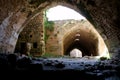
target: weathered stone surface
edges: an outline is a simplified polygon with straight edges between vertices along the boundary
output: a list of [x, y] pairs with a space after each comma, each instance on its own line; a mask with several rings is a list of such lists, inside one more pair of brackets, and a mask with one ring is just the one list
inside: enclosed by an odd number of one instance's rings
[[[44, 74], [40, 72], [46, 72], [50, 70], [51, 75], [52, 73], [52, 71], [57, 72], [62, 72], [62, 74], [60, 75], [62, 75], [67, 72], [68, 72], [68, 74], [76, 75], [74, 77], [73, 76], [69, 76], [69, 78], [73, 78], [76, 76], [76, 78], [81, 79], [79, 78], [78, 78], [81, 73], [83, 75], [85, 80], [91, 80], [95, 79], [102, 80], [108, 78], [113, 78], [111, 77], [115, 78], [112, 80], [119, 80], [120, 78], [119, 74], [120, 72], [120, 65], [118, 65], [117, 66], [116, 68], [112, 66], [115, 66], [117, 61], [118, 64], [119, 64], [120, 63], [119, 59], [110, 59], [105, 61], [95, 60], [94, 58], [92, 59], [87, 59], [83, 58], [79, 59], [61, 58], [45, 58], [47, 59], [41, 58], [37, 58], [31, 59], [33, 58], [19, 56], [12, 54], [8, 55], [4, 54], [0, 54], [0, 62], [1, 62], [0, 64], [1, 68], [0, 66], [0, 71], [9, 72], [15, 72], [13, 71], [20, 73], [20, 75], [18, 76], [25, 74], [27, 75], [36, 76], [35, 72], [41, 73], [41, 75]], [[103, 67], [105, 66], [110, 66], [108, 67]], [[5, 76], [8, 74], [7, 72]], [[46, 73], [45, 76], [47, 76]], [[84, 77], [88, 76], [87, 77], [87, 78]], [[112, 60], [112, 64], [111, 62]], [[94, 61], [91, 61], [92, 60]], [[111, 65], [108, 65], [109, 64]], [[21, 73], [22, 71], [22, 74]]]
[[[28, 43], [32, 44], [31, 45], [30, 55], [35, 56], [40, 56], [42, 53], [42, 48], [44, 41], [42, 39], [44, 36], [43, 37], [44, 33], [43, 31], [42, 20], [41, 22], [42, 17], [43, 16], [39, 15], [36, 17], [27, 24], [26, 25], [25, 27], [19, 35], [16, 45], [15, 52], [16, 53], [26, 54], [26, 51], [23, 51], [26, 49], [24, 44]], [[41, 42], [43, 41], [43, 43]]]

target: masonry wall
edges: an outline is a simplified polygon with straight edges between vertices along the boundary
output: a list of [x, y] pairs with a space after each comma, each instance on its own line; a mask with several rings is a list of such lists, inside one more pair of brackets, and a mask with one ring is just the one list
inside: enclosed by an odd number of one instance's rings
[[32, 56], [40, 56], [42, 53], [42, 44], [41, 42], [43, 39], [42, 40], [43, 36], [43, 27], [41, 19], [42, 19], [42, 16], [38, 15], [40, 16], [38, 16], [32, 20], [28, 23], [20, 34], [16, 45], [15, 53], [20, 53], [24, 54], [25, 52], [25, 45], [26, 43], [30, 43], [32, 46], [31, 51], [30, 52]]

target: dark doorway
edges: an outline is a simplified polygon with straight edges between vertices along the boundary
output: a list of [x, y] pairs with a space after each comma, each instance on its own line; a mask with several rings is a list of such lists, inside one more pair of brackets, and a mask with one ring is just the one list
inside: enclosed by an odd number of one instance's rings
[[24, 42], [23, 41], [20, 45], [20, 52], [21, 54], [25, 54], [26, 50], [26, 43]]

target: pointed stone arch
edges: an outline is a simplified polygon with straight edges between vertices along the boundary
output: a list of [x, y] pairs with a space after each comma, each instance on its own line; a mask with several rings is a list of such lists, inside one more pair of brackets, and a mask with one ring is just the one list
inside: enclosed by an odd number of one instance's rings
[[[19, 34], [27, 23], [36, 16], [40, 14], [39, 12], [40, 12], [46, 8], [48, 6], [49, 8], [52, 3], [58, 4], [59, 3], [64, 4], [68, 3], [68, 4], [72, 5], [73, 8], [76, 7], [78, 8], [78, 12], [81, 11], [81, 15], [82, 14], [98, 29], [96, 30], [100, 30], [99, 33], [101, 34], [105, 34], [107, 38], [106, 42], [108, 46], [110, 51], [113, 51], [118, 48], [120, 42], [119, 38], [120, 34], [120, 30], [118, 25], [120, 20], [118, 15], [120, 10], [119, 5], [120, 4], [119, 0], [109, 0], [103, 1], [105, 0], [97, 1], [91, 1], [93, 2], [86, 0], [43, 0], [39, 0], [38, 4], [35, 7], [36, 2], [33, 1], [33, 2], [24, 1], [22, 0], [19, 2], [17, 0], [13, 1], [14, 0], [9, 1], [9, 3], [7, 3], [7, 0], [3, 1], [0, 1], [1, 5], [0, 5], [2, 10], [1, 11], [8, 14], [4, 14], [6, 15], [1, 14], [1, 16], [3, 16], [1, 20], [0, 31], [1, 29], [0, 34], [1, 34], [0, 37], [1, 37], [0, 42], [0, 49], [1, 53], [13, 53], [14, 51], [15, 45]], [[15, 4], [11, 4], [14, 2], [15, 2]], [[13, 8], [8, 8], [8, 7], [12, 7]], [[30, 11], [27, 10], [31, 9], [30, 10]], [[13, 13], [11, 14], [8, 13]], [[3, 5], [4, 3], [4, 7]], [[107, 5], [107, 9], [106, 7]], [[22, 3], [23, 2], [25, 3]], [[19, 4], [20, 3], [22, 4]], [[41, 14], [42, 16], [42, 13]]]

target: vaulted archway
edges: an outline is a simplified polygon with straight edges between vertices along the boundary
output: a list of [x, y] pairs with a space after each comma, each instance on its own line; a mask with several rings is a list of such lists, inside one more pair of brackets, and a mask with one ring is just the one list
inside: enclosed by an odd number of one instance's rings
[[[65, 6], [70, 7], [73, 9], [74, 9], [85, 16], [93, 25], [94, 23], [94, 25], [101, 35], [103, 34], [106, 35], [107, 39], [105, 42], [106, 42], [108, 46], [110, 51], [113, 51], [118, 48], [120, 42], [119, 38], [120, 34], [119, 30], [120, 30], [117, 24], [119, 24], [120, 19], [118, 17], [120, 16], [118, 15], [120, 10], [119, 5], [120, 4], [119, 0], [114, 0], [109, 1], [109, 0], [104, 1], [100, 1], [94, 0], [96, 1], [82, 0], [74, 0], [76, 1], [70, 0], [61, 0], [63, 1], [55, 0], [50, 1], [52, 0], [46, 1], [48, 0], [40, 1], [42, 0], [34, 1], [22, 1], [12, 0], [10, 1], [6, 0], [4, 1], [0, 1], [1, 13], [4, 13], [0, 15], [1, 16], [0, 23], [1, 21], [0, 30], [0, 49], [1, 53], [13, 53], [14, 51], [15, 46], [19, 35], [21, 31], [22, 31], [26, 24], [27, 24], [38, 15], [42, 15], [43, 14], [42, 12], [46, 7], [50, 7], [56, 5], [61, 4]], [[107, 9], [106, 7], [107, 5]], [[13, 4], [14, 3], [16, 4]], [[69, 6], [70, 5], [72, 6]]]
[[80, 49], [78, 50], [82, 51], [82, 55], [85, 56], [105, 56], [109, 57], [109, 54], [108, 49], [106, 45], [107, 44], [105, 44], [103, 39], [95, 29], [89, 22], [85, 21], [84, 24], [79, 24], [76, 26], [69, 30], [68, 31], [65, 35], [63, 39], [63, 52], [64, 50], [63, 54], [68, 55], [71, 53], [69, 52], [75, 48]]

